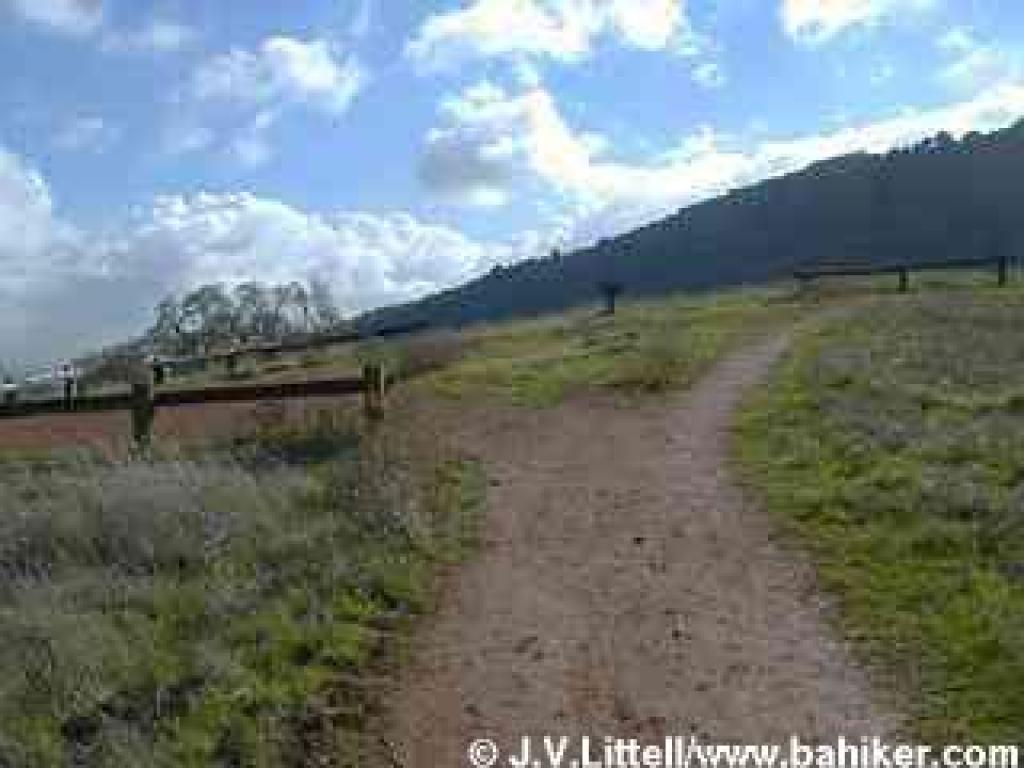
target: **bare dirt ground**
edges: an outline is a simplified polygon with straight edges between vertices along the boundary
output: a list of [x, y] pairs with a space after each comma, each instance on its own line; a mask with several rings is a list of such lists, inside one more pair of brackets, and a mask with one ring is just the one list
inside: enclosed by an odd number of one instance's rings
[[523, 735], [593, 734], [657, 740], [693, 732], [725, 743], [781, 741], [796, 733], [809, 741], [888, 734], [897, 724], [878, 709], [869, 684], [829, 625], [827, 603], [818, 596], [809, 564], [782, 540], [766, 513], [746, 499], [729, 474], [729, 431], [738, 401], [764, 376], [787, 344], [780, 338], [757, 344], [720, 363], [691, 391], [665, 401], [637, 404], [590, 398], [543, 411], [511, 410], [467, 418], [463, 440], [485, 461], [492, 480], [483, 551], [451, 579], [437, 616], [427, 621], [413, 642], [412, 659], [393, 698], [390, 764], [413, 768], [446, 768], [467, 765], [466, 745], [484, 736], [512, 749]]
[[[154, 426], [154, 441], [166, 445], [193, 445], [245, 435], [263, 423], [282, 423], [313, 418], [318, 410], [349, 406], [354, 402], [351, 398], [325, 398], [261, 403], [205, 404], [157, 410]], [[131, 414], [124, 412], [62, 413], [10, 420], [0, 420], [0, 450], [15, 451], [46, 451], [75, 448], [95, 450], [101, 454], [117, 457], [128, 453], [131, 445]]]

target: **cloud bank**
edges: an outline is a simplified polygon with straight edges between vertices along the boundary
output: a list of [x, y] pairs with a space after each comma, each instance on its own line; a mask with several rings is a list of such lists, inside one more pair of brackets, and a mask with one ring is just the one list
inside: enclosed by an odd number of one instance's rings
[[114, 229], [101, 232], [81, 232], [57, 218], [45, 179], [8, 152], [0, 149], [0, 266], [8, 277], [0, 286], [0, 303], [7, 313], [0, 325], [0, 360], [31, 362], [86, 350], [140, 331], [149, 323], [152, 306], [168, 292], [186, 290], [202, 282], [236, 282], [249, 279], [280, 281], [317, 277], [329, 282], [341, 307], [348, 313], [418, 297], [472, 278], [499, 263], [512, 262], [533, 254], [538, 246], [531, 235], [512, 243], [482, 243], [446, 227], [427, 224], [405, 213], [375, 214], [354, 212], [320, 213], [303, 211], [285, 203], [246, 194], [157, 198], [148, 210], [138, 212]]

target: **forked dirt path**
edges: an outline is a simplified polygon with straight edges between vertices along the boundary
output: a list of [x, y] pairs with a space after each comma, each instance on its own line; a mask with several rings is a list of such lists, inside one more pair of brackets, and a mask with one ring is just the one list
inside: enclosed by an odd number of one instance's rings
[[893, 724], [875, 708], [866, 678], [831, 631], [808, 565], [779, 538], [766, 514], [746, 499], [729, 475], [729, 432], [738, 402], [764, 376], [788, 343], [777, 337], [742, 350], [713, 369], [693, 390], [670, 401], [640, 405], [590, 399], [539, 412], [516, 411], [474, 421], [464, 437], [486, 462], [492, 481], [483, 552], [454, 578], [439, 611], [413, 643], [413, 657], [395, 700], [392, 764], [412, 768], [455, 768], [467, 765], [466, 747], [474, 739], [486, 737], [511, 750], [524, 735], [611, 735], [660, 741], [667, 735], [696, 733], [728, 743], [780, 741], [795, 733], [810, 741], [885, 734]]

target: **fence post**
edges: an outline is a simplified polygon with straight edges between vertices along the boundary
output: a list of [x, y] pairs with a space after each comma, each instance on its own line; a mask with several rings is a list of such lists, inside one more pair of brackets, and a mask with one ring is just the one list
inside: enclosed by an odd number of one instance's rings
[[154, 389], [152, 376], [147, 369], [132, 385], [132, 436], [136, 446], [143, 449], [148, 447], [151, 441], [152, 430], [155, 414]]
[[610, 316], [615, 316], [617, 307], [617, 300], [624, 290], [624, 286], [620, 283], [609, 281], [600, 282], [598, 287], [604, 299], [605, 305], [604, 314]]
[[12, 378], [8, 376], [4, 378], [3, 387], [3, 403], [5, 406], [12, 407], [17, 404], [18, 389]]
[[1002, 287], [1006, 286], [1008, 279], [1008, 260], [1006, 256], [1001, 256], [998, 261], [998, 285]]
[[63, 390], [64, 410], [71, 412], [74, 408], [74, 379], [69, 375], [63, 380]]
[[909, 289], [909, 269], [905, 267], [899, 269], [899, 289], [900, 293], [907, 293]]
[[370, 421], [376, 421], [382, 418], [384, 409], [384, 389], [383, 370], [381, 364], [365, 364], [363, 371], [364, 403], [366, 417]]

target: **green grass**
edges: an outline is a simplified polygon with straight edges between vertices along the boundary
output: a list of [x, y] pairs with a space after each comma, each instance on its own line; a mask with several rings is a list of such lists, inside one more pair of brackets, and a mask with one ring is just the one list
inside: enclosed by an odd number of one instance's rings
[[419, 453], [383, 428], [367, 436], [340, 414], [304, 428], [268, 426], [229, 454], [108, 462], [88, 459], [1, 465], [0, 483], [0, 764], [23, 766], [112, 766], [309, 765], [353, 765], [368, 700], [358, 681], [392, 638], [429, 600], [435, 567], [462, 558], [473, 546], [484, 486], [479, 468], [454, 456]]
[[790, 300], [783, 290], [762, 289], [701, 297], [684, 297], [623, 303], [614, 317], [600, 315], [593, 309], [580, 309], [561, 315], [505, 324], [471, 331], [466, 337], [464, 358], [431, 377], [433, 390], [449, 398], [499, 401], [526, 406], [550, 406], [571, 395], [589, 391], [609, 391], [629, 394], [654, 393], [687, 386], [727, 350], [743, 338], [793, 318], [800, 310], [800, 304]]
[[737, 432], [743, 472], [768, 506], [806, 541], [816, 557], [825, 587], [839, 596], [844, 627], [913, 707], [919, 736], [933, 742], [1018, 741], [1024, 732], [1024, 407], [1024, 296], [1019, 290], [979, 290], [927, 293], [900, 299], [875, 299], [804, 337], [778, 374], [778, 380], [751, 403]]
[[[289, 766], [329, 758], [324, 764], [355, 765], [370, 700], [359, 681], [379, 665], [415, 615], [428, 608], [437, 565], [458, 561], [474, 550], [485, 486], [480, 467], [432, 447], [429, 433], [398, 436], [387, 426], [366, 434], [343, 413], [322, 413], [301, 425], [271, 419], [236, 444], [114, 462], [76, 452], [0, 460], [0, 766]], [[814, 549], [826, 585], [841, 595], [847, 629], [912, 693], [922, 734], [936, 740], [1007, 739], [1024, 733], [1024, 345], [1024, 297], [986, 289], [971, 279], [940, 295], [869, 299], [857, 295], [878, 285], [826, 287], [796, 301], [784, 288], [624, 303], [614, 318], [588, 310], [451, 334], [438, 333], [288, 362], [288, 370], [358, 369], [362, 360], [382, 360], [400, 374], [423, 374], [421, 387], [448, 398], [542, 408], [582, 393], [654, 394], [687, 386], [733, 346], [804, 315], [809, 306], [855, 298], [866, 307], [802, 341], [773, 388], [751, 406], [739, 433], [749, 480]]]

